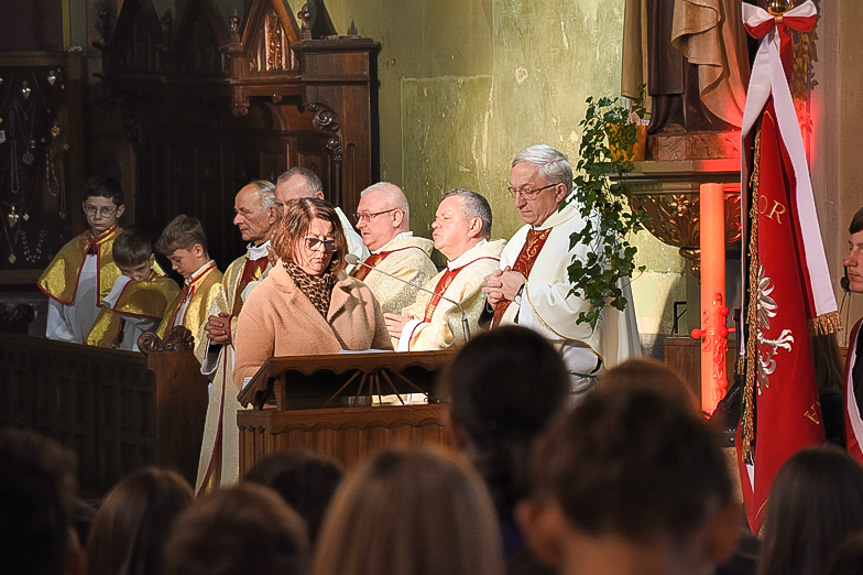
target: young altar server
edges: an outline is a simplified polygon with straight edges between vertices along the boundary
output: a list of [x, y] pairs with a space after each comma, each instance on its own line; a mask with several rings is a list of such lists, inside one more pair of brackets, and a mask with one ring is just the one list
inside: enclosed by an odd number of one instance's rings
[[156, 243], [156, 249], [171, 261], [173, 269], [183, 276], [185, 280], [182, 292], [177, 295], [163, 318], [157, 330], [157, 335], [162, 339], [173, 326], [184, 325], [195, 338], [208, 318], [208, 312], [215, 299], [220, 294], [222, 275], [208, 253], [206, 236], [198, 219], [184, 215], [179, 215], [170, 222]]
[[113, 243], [119, 232], [118, 221], [124, 211], [123, 191], [119, 183], [112, 178], [94, 177], [85, 183], [82, 206], [88, 225], [88, 230], [68, 242], [45, 269], [37, 282], [38, 287], [49, 296], [48, 307], [46, 337], [69, 342], [83, 343], [99, 313], [103, 300], [110, 292], [121, 272], [114, 263], [112, 251]]
[[155, 260], [150, 239], [141, 231], [125, 231], [119, 234], [113, 245], [114, 261], [122, 274], [115, 282], [110, 294], [104, 298], [102, 308], [86, 340], [87, 345], [139, 351], [137, 342], [142, 333], [155, 330], [179, 291], [175, 282], [163, 273], [158, 273], [154, 270]]

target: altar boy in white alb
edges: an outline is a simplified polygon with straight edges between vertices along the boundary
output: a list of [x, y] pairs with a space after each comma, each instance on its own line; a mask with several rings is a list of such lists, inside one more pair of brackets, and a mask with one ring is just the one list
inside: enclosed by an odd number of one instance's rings
[[571, 288], [567, 268], [574, 257], [585, 257], [590, 247], [580, 243], [570, 248], [570, 235], [582, 229], [584, 222], [576, 204], [570, 203], [559, 208], [569, 195], [572, 187], [572, 168], [565, 155], [546, 145], [536, 145], [523, 149], [512, 162], [509, 190], [525, 224], [508, 242], [501, 255], [500, 269], [489, 275], [483, 290], [487, 297], [489, 311], [493, 310], [492, 325], [518, 324], [540, 332], [559, 348], [573, 378], [574, 392], [579, 393], [588, 390], [601, 371], [641, 352], [629, 285], [624, 286], [624, 296], [630, 301], [624, 313], [607, 305], [595, 330], [586, 323], [576, 323], [579, 313], [592, 310], [589, 303], [574, 295], [568, 295]]

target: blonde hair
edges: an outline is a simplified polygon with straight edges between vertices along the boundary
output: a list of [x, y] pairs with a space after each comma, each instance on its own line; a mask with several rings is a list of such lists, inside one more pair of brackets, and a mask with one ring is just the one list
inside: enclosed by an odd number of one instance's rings
[[337, 493], [323, 524], [311, 573], [315, 575], [378, 575], [382, 573], [397, 573], [401, 575], [417, 575], [429, 573], [444, 573], [448, 575], [496, 575], [504, 572], [500, 534], [492, 503], [480, 477], [462, 460], [453, 455], [427, 450], [386, 450], [377, 454], [349, 478]]

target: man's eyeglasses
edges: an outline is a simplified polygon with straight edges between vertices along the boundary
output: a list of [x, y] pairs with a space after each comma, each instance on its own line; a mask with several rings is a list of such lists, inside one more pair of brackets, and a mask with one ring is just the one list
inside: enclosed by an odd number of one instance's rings
[[546, 189], [559, 185], [559, 183], [553, 183], [539, 188], [531, 189], [516, 189], [512, 187], [508, 187], [507, 190], [510, 195], [514, 199], [519, 195], [526, 200], [531, 200], [536, 197], [538, 193]]
[[326, 239], [324, 240], [314, 237], [307, 236], [303, 238], [306, 248], [310, 251], [318, 251], [322, 249], [328, 252], [332, 252], [336, 251], [335, 240], [331, 239]]
[[97, 208], [94, 206], [84, 206], [83, 210], [87, 216], [92, 217], [90, 218], [96, 217], [97, 214], [104, 218], [108, 218], [112, 216], [116, 213], [119, 208], [119, 206], [113, 208], [107, 207]]
[[363, 221], [369, 222], [377, 216], [392, 212], [400, 208], [394, 208], [374, 213], [363, 213], [365, 214], [355, 213], [354, 215], [354, 219], [357, 224]]

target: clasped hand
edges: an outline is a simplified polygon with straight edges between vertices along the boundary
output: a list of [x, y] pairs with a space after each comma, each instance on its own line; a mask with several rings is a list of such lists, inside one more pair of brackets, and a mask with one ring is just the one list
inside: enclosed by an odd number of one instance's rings
[[212, 344], [223, 345], [231, 344], [231, 314], [223, 312], [216, 315], [209, 316], [208, 320], [204, 327]]
[[512, 270], [511, 266], [507, 266], [502, 270], [497, 270], [485, 277], [485, 287], [482, 288], [482, 292], [486, 294], [488, 303], [494, 306], [503, 301], [513, 301], [516, 295], [526, 281], [524, 275], [519, 272]]

